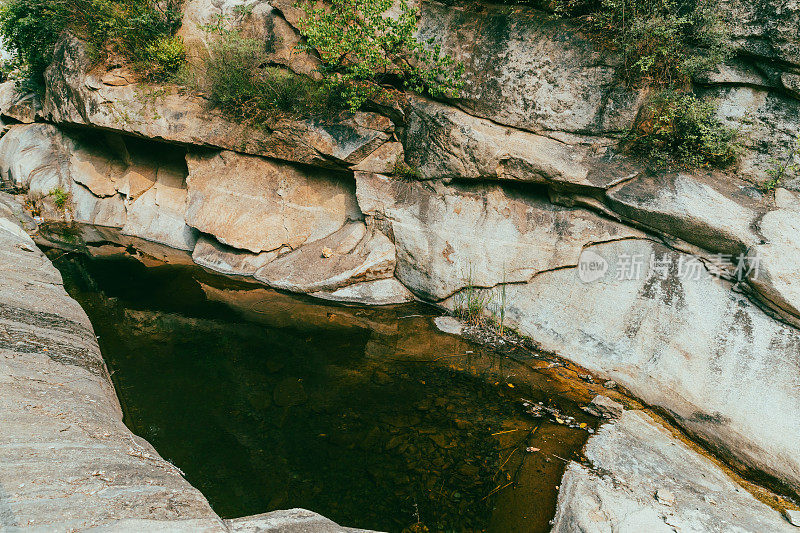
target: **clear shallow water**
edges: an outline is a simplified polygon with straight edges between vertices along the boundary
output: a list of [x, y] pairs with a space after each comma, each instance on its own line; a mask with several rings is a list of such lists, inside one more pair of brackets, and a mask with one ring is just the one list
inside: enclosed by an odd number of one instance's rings
[[393, 531], [548, 531], [565, 459], [573, 458], [585, 441], [588, 432], [529, 416], [520, 405], [520, 398], [541, 401], [592, 427], [597, 423], [575, 404], [592, 398], [565, 369], [534, 358], [525, 351], [503, 355], [438, 331], [430, 324], [436, 310], [420, 305], [380, 308], [343, 307], [272, 291], [260, 286], [208, 273], [188, 264], [167, 264], [155, 258], [169, 256], [173, 263], [187, 262], [181, 254], [108, 234], [87, 244], [87, 229], [65, 231], [54, 227], [39, 240], [53, 247], [47, 252], [62, 273], [68, 292], [81, 303], [91, 319], [123, 407], [126, 424], [185, 472], [186, 478], [204, 493], [215, 510], [225, 518], [295, 507], [309, 508], [347, 526]]

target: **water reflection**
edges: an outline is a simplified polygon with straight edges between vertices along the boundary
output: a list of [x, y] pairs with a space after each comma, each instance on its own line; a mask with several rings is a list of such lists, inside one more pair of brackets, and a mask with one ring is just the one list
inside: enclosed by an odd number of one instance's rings
[[44, 234], [40, 241], [55, 247], [48, 252], [61, 271], [68, 291], [84, 306], [92, 321], [121, 400], [127, 425], [154, 445], [160, 454], [178, 465], [224, 518], [294, 507], [309, 508], [345, 525], [391, 531], [548, 531], [565, 458], [573, 457], [588, 437], [586, 431], [531, 417], [520, 407], [520, 397], [553, 405], [590, 429], [597, 422], [577, 408], [593, 394], [576, 384], [570, 371], [548, 362], [507, 357], [435, 330], [430, 322], [436, 311], [421, 304], [382, 309], [337, 306], [269, 290], [260, 286], [207, 273], [178, 257], [177, 264], [164, 263], [169, 250], [154, 250], [109, 234], [91, 238], [84, 228], [63, 243], [61, 228]]

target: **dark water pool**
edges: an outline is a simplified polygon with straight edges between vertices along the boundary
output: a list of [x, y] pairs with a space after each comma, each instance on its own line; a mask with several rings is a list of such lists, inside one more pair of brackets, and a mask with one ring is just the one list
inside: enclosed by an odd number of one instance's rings
[[[83, 237], [50, 231], [47, 252], [62, 273], [68, 292], [82, 304], [92, 321], [124, 410], [126, 424], [184, 472], [187, 479], [205, 494], [215, 511], [227, 518], [293, 507], [312, 509], [344, 525], [390, 531], [548, 531], [564, 461], [575, 456], [588, 435], [586, 430], [531, 416], [520, 406], [520, 397], [558, 407], [564, 415], [593, 428], [596, 421], [577, 408], [592, 395], [574, 384], [566, 369], [527, 354], [503, 355], [436, 330], [432, 325], [433, 309], [420, 305], [385, 308], [342, 307], [276, 292], [251, 284], [215, 275], [189, 265], [163, 263], [150, 245], [146, 254], [120, 238], [87, 243]], [[180, 254], [163, 253], [179, 264]]]

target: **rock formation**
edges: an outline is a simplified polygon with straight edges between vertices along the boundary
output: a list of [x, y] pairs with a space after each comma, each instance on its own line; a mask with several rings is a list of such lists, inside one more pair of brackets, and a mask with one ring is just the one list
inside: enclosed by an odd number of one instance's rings
[[[742, 472], [754, 472], [795, 495], [800, 494], [800, 233], [800, 177], [789, 177], [773, 195], [757, 188], [773, 159], [784, 157], [800, 129], [800, 9], [796, 2], [724, 0], [720, 11], [732, 29], [735, 55], [712, 72], [693, 80], [697, 92], [717, 103], [718, 118], [739, 128], [746, 144], [736, 171], [655, 171], [617, 151], [620, 138], [635, 122], [647, 93], [620, 84], [617, 60], [595, 44], [580, 27], [533, 8], [421, 3], [420, 37], [433, 40], [466, 65], [464, 94], [445, 102], [405, 94], [398, 104], [323, 119], [280, 118], [264, 127], [233, 121], [198, 94], [138, 81], [119, 70], [93, 64], [83, 42], [66, 34], [58, 43], [43, 102], [0, 85], [0, 112], [7, 131], [0, 140], [0, 181], [26, 189], [45, 216], [119, 228], [122, 232], [191, 252], [195, 263], [223, 273], [250, 276], [272, 287], [341, 301], [383, 305], [419, 299], [453, 310], [463, 303], [465, 291], [483, 291], [492, 311], [544, 348], [616, 382], [662, 412]], [[750, 531], [782, 530], [765, 509], [717, 472], [698, 479], [711, 466], [683, 448], [666, 452], [668, 437], [642, 414], [628, 414], [590, 441], [587, 455], [604, 478], [573, 462], [566, 473], [555, 530], [607, 530], [599, 514], [613, 518], [640, 509], [629, 525], [654, 531], [682, 525], [723, 532], [725, 518], [712, 511], [693, 519], [674, 506], [709, 504], [689, 492], [715, 489], [717, 497], [743, 509], [738, 526]], [[299, 39], [295, 7], [258, 0], [241, 23], [241, 30], [269, 43], [272, 62], [315, 77], [316, 58], [292, 52]], [[237, 1], [187, 0], [181, 32], [193, 67], [200, 68], [208, 45], [200, 27], [214, 15], [231, 12]], [[631, 473], [624, 461], [602, 451], [606, 445], [697, 467], [680, 469], [682, 488], [639, 482], [655, 474], [649, 461]], [[672, 491], [675, 503], [669, 512], [643, 497], [654, 488]], [[70, 193], [68, 206], [54, 204], [54, 189]], [[204, 502], [192, 496], [199, 520], [210, 516]], [[414, 176], [395, 175], [400, 164], [413, 168]], [[610, 492], [620, 475], [625, 479], [623, 492]]]

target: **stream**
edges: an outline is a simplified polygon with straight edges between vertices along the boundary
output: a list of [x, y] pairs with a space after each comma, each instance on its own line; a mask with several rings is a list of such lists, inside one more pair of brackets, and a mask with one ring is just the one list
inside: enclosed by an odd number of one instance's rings
[[[500, 351], [439, 331], [432, 322], [440, 311], [422, 303], [388, 307], [343, 306], [271, 290], [259, 284], [212, 273], [192, 264], [188, 254], [91, 226], [44, 225], [37, 241], [63, 275], [65, 287], [89, 315], [131, 431], [146, 439], [206, 496], [216, 513], [226, 518], [296, 507], [310, 509], [346, 526], [389, 531], [458, 531], [549, 532], [561, 477], [568, 459], [580, 459], [580, 450], [599, 420], [580, 410], [598, 391], [578, 377], [578, 370], [514, 345]], [[544, 416], [525, 407], [522, 402], [546, 407]]]

